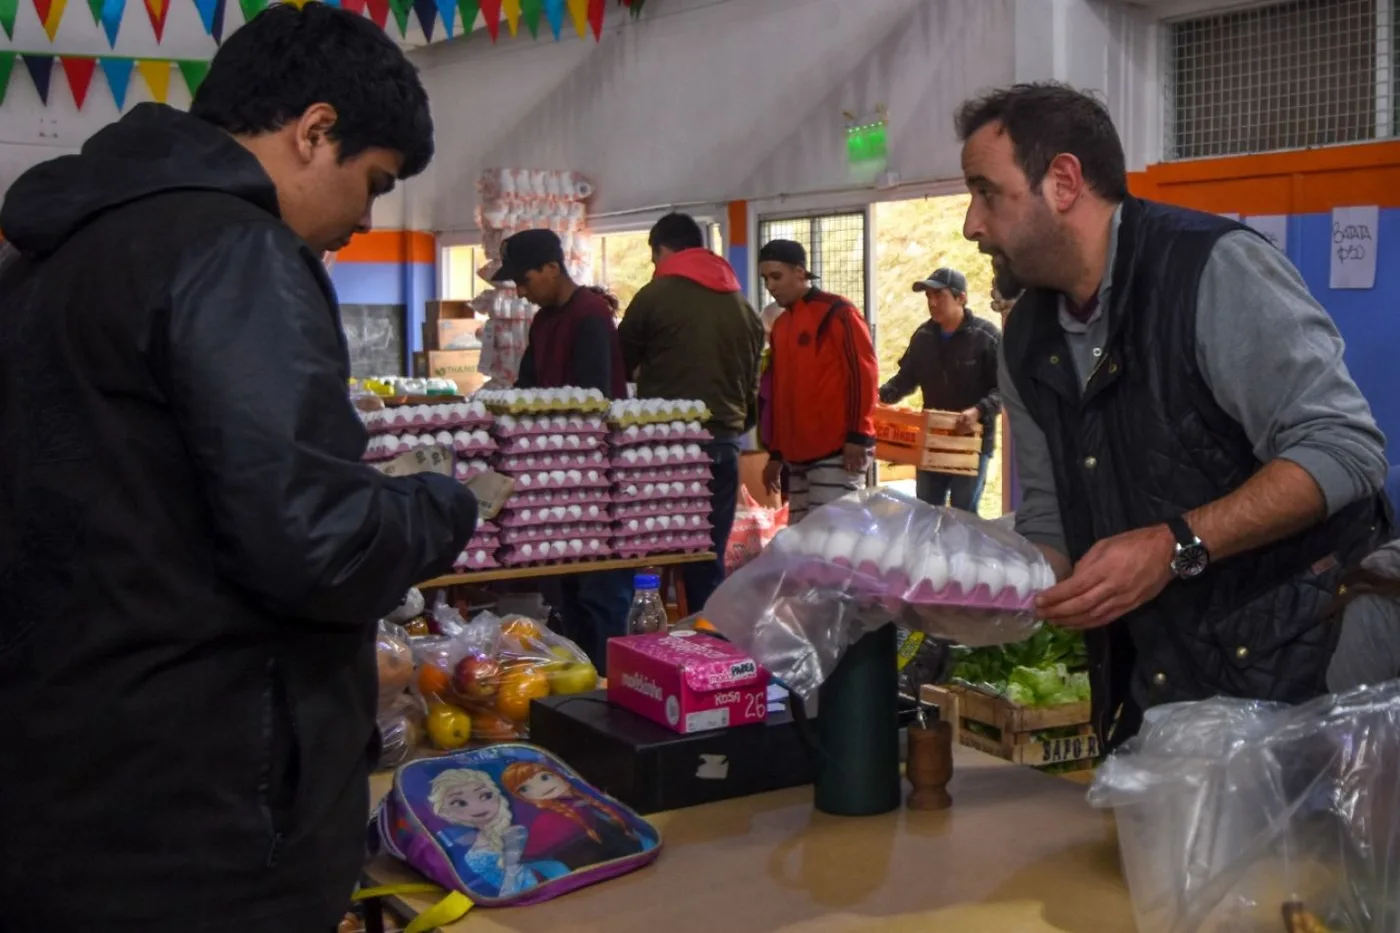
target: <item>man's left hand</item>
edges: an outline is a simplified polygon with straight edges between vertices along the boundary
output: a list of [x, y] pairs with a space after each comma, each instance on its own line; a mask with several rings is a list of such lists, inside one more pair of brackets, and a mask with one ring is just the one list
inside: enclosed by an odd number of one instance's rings
[[959, 434], [971, 435], [974, 431], [975, 426], [980, 423], [981, 417], [980, 411], [974, 406], [963, 411], [958, 416], [955, 425], [955, 429]]
[[1175, 540], [1168, 526], [1161, 525], [1120, 534], [1097, 542], [1075, 566], [1069, 578], [1044, 592], [1037, 598], [1037, 608], [1043, 620], [1069, 629], [1089, 629], [1107, 625], [1155, 598], [1172, 579], [1171, 562], [1175, 554]]
[[844, 469], [850, 473], [864, 473], [869, 469], [870, 453], [868, 449], [862, 445], [848, 443], [844, 446], [843, 455]]

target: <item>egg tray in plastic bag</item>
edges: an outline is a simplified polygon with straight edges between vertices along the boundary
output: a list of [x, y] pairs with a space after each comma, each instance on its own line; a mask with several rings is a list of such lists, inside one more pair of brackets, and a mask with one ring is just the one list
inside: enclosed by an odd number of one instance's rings
[[728, 578], [706, 604], [706, 618], [723, 634], [801, 697], [808, 700], [833, 670], [847, 647], [866, 633], [893, 621], [933, 636], [971, 647], [1018, 642], [1036, 631], [1034, 597], [1054, 582], [1053, 571], [1035, 546], [1003, 525], [955, 509], [936, 508], [889, 490], [877, 489], [854, 494], [813, 512], [800, 524], [782, 531], [760, 555]]
[[1400, 929], [1400, 680], [1292, 706], [1226, 698], [1149, 709], [1143, 729], [1099, 766], [1089, 802], [1114, 811], [1121, 855], [1139, 933], [1273, 933], [1310, 927], [1283, 923], [1280, 915], [1305, 910], [1334, 933], [1394, 933]]

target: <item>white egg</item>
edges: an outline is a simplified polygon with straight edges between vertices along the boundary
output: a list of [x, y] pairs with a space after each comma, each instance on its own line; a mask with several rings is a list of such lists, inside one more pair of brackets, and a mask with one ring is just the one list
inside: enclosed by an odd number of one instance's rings
[[699, 444], [693, 443], [686, 445], [685, 452], [688, 459], [694, 460], [698, 460], [702, 457], [702, 452]]
[[872, 564], [878, 568], [881, 560], [887, 548], [887, 544], [882, 535], [875, 531], [868, 531], [862, 535], [854, 550], [851, 561], [853, 565], [858, 567], [863, 564], [868, 563]]
[[467, 447], [471, 446], [472, 440], [472, 433], [464, 430], [460, 430], [451, 435], [451, 441], [457, 445], [463, 447]]
[[581, 518], [583, 513], [581, 508], [578, 504], [568, 505], [566, 512], [568, 518], [575, 520]]
[[908, 553], [906, 539], [901, 535], [890, 541], [887, 548], [879, 560], [878, 564], [881, 574], [887, 576], [894, 573], [907, 573], [905, 569]]
[[522, 522], [529, 522], [532, 517], [532, 511], [529, 509], [523, 509], [518, 514]]
[[673, 445], [668, 448], [670, 459], [674, 462], [682, 461], [685, 457], [686, 452], [684, 446], [680, 445]]
[[586, 513], [587, 517], [591, 518], [595, 518], [599, 517], [600, 513], [599, 507], [595, 504], [587, 506]]
[[539, 435], [534, 438], [533, 445], [534, 448], [540, 450], [544, 450], [548, 448], [548, 437], [544, 435]]
[[562, 556], [566, 553], [567, 546], [566, 542], [562, 540], [555, 540], [549, 544], [551, 556]]
[[553, 484], [557, 486], [561, 486], [566, 482], [567, 476], [565, 472], [561, 470], [555, 470], [550, 472], [549, 477]]
[[1018, 598], [1024, 598], [1029, 595], [1031, 586], [1031, 569], [1018, 560], [1005, 562], [1006, 588], [1014, 590]]
[[640, 524], [637, 519], [631, 519], [626, 524], [626, 529], [630, 532], [635, 532], [639, 530]]
[[825, 543], [823, 553], [824, 559], [828, 562], [839, 560], [850, 562], [860, 542], [861, 536], [859, 531], [852, 529], [834, 529]]
[[939, 549], [931, 547], [924, 553], [917, 575], [917, 581], [927, 581], [934, 590], [942, 590], [949, 582], [949, 563], [944, 553]]
[[948, 563], [948, 570], [950, 582], [957, 584], [964, 593], [968, 593], [976, 586], [978, 577], [976, 563], [970, 555], [963, 551], [959, 551], [951, 556]]
[[638, 452], [634, 449], [627, 449], [622, 451], [622, 459], [625, 464], [635, 464], [638, 459]]
[[568, 448], [577, 449], [581, 447], [581, 440], [579, 436], [574, 434], [570, 434], [565, 437], [565, 443]]
[[533, 558], [535, 549], [533, 545], [527, 543], [519, 546], [518, 553], [521, 557], [528, 559]]
[[653, 462], [655, 455], [653, 449], [649, 447], [643, 447], [638, 450], [638, 458], [641, 463], [648, 464]]
[[595, 470], [589, 470], [585, 475], [586, 480], [591, 483], [596, 483], [599, 478], [599, 473]]
[[517, 478], [516, 483], [523, 487], [529, 487], [535, 484], [533, 478], [529, 473], [521, 475]]
[[662, 438], [668, 438], [672, 432], [672, 426], [668, 423], [663, 423], [655, 426], [655, 436]]
[[1005, 565], [999, 558], [984, 556], [976, 559], [977, 571], [977, 584], [987, 586], [992, 596], [996, 596], [1006, 588], [1008, 576]]
[[637, 425], [628, 425], [623, 432], [623, 437], [628, 440], [633, 440], [638, 439], [641, 433], [641, 428]]
[[555, 430], [561, 432], [567, 429], [569, 422], [568, 417], [561, 415], [557, 415], [549, 419], [550, 427]]
[[546, 437], [548, 448], [557, 450], [564, 448], [564, 440], [562, 435], [547, 435]]
[[578, 539], [570, 539], [568, 542], [568, 550], [571, 555], [580, 555], [584, 552], [584, 548], [582, 540]]
[[1034, 588], [1037, 592], [1046, 590], [1056, 585], [1055, 573], [1048, 563], [1042, 562], [1038, 562], [1035, 566], [1037, 573], [1037, 578], [1034, 583]]
[[441, 431], [434, 435], [433, 439], [436, 444], [447, 446], [452, 446], [454, 438], [452, 433], [447, 431]]

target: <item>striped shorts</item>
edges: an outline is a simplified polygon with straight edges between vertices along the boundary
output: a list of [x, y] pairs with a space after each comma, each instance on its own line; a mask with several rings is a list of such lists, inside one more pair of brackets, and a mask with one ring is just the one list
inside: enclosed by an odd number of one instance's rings
[[866, 473], [853, 473], [845, 470], [843, 456], [836, 456], [805, 464], [789, 464], [787, 468], [789, 475], [789, 526], [798, 524], [813, 510], [837, 500], [851, 493], [866, 488]]

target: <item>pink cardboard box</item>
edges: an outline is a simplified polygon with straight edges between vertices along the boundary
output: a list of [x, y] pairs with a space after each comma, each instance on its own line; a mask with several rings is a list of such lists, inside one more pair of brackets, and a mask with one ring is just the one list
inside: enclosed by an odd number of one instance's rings
[[609, 701], [682, 734], [764, 722], [766, 715], [766, 698], [769, 675], [754, 660], [726, 642], [688, 629], [669, 633], [618, 637], [608, 641], [607, 693]]

